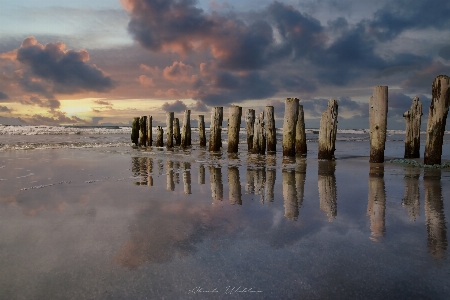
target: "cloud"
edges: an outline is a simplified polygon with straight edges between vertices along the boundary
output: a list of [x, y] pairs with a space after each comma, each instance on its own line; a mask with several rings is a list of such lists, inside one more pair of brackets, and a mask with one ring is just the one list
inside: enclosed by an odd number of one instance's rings
[[19, 117], [19, 118], [6, 117], [0, 116], [0, 124], [9, 125], [29, 125], [28, 123]]
[[404, 80], [401, 84], [401, 86], [405, 91], [410, 92], [422, 93], [431, 94], [431, 87], [432, 83], [436, 77], [441, 74], [450, 74], [450, 66], [442, 63], [438, 61], [434, 61], [420, 69], [415, 71], [410, 75], [408, 79]]
[[58, 125], [66, 123], [70, 123], [81, 124], [87, 125], [89, 123], [75, 116], [68, 117], [65, 112], [57, 111], [53, 111], [51, 117], [42, 115], [40, 114], [34, 114], [31, 118], [27, 119], [28, 123], [32, 125]]
[[172, 88], [167, 90], [162, 90], [160, 89], [155, 92], [154, 95], [160, 97], [178, 98], [184, 96], [184, 94], [176, 89]]
[[9, 99], [9, 96], [6, 94], [0, 91], [0, 100], [4, 100]]
[[93, 102], [99, 105], [112, 106], [114, 105], [109, 101], [99, 100], [94, 100]]
[[210, 110], [207, 105], [200, 100], [197, 100], [194, 104], [189, 107], [189, 109], [200, 112], [206, 112], [210, 111]]
[[99, 92], [106, 92], [112, 89], [114, 86], [113, 80], [94, 65], [88, 65], [89, 55], [86, 50], [66, 50], [64, 44], [60, 42], [50, 43], [45, 45], [39, 44], [34, 37], [27, 37], [17, 51], [17, 60], [23, 65], [28, 68], [29, 74], [23, 77], [22, 86], [27, 90], [44, 94], [44, 92], [51, 93], [71, 94], [88, 91]]
[[153, 67], [144, 64], [140, 64], [140, 69], [141, 69], [151, 74], [152, 76], [157, 77], [158, 77], [161, 71], [160, 70], [157, 66]]
[[8, 113], [12, 112], [12, 109], [9, 108], [5, 106], [1, 106], [0, 104], [0, 112], [4, 112]]
[[285, 103], [279, 100], [270, 100], [267, 105], [269, 106], [273, 106], [274, 108], [274, 112], [275, 116], [280, 118], [283, 117], [284, 117], [285, 105]]
[[103, 120], [105, 118], [101, 117], [93, 117], [91, 118], [92, 120], [92, 124], [94, 125], [98, 125], [99, 121]]
[[30, 99], [23, 99], [19, 101], [21, 104], [26, 105], [36, 105], [40, 107], [46, 108], [50, 108], [51, 110], [58, 109], [60, 106], [60, 104], [59, 100], [55, 99], [52, 99], [42, 100], [38, 97], [34, 96], [32, 96], [28, 98]]
[[173, 62], [172, 66], [170, 66], [166, 67], [163, 71], [163, 75], [166, 80], [168, 80], [176, 82], [184, 81], [189, 82], [191, 77], [192, 70], [193, 70], [192, 66], [184, 64], [183, 62]]
[[183, 112], [183, 111], [188, 109], [186, 105], [183, 101], [179, 100], [174, 101], [176, 102], [171, 103], [165, 102], [161, 107], [164, 111], [169, 112], [173, 112], [178, 113]]
[[141, 75], [140, 77], [139, 75], [139, 81], [142, 86], [150, 87], [154, 87], [155, 85], [152, 78], [149, 77], [145, 75]]
[[[368, 103], [359, 102], [354, 100], [347, 96], [342, 96], [337, 99], [338, 107], [340, 113], [342, 118], [342, 112], [350, 112], [353, 117], [358, 116], [367, 118], [369, 111]], [[316, 118], [321, 117], [322, 113], [327, 109], [329, 99], [317, 98], [319, 99], [311, 99], [301, 100], [300, 103], [304, 108], [305, 113], [308, 117], [312, 117]], [[346, 119], [351, 118], [350, 116]]]
[[443, 59], [450, 60], [450, 45], [449, 45], [442, 47], [439, 51], [439, 56], [443, 58]]

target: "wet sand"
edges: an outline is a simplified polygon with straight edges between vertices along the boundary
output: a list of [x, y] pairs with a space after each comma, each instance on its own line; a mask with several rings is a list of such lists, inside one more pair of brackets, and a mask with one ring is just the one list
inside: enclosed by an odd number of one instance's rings
[[[365, 142], [337, 143], [336, 162], [317, 161], [317, 144], [308, 145], [308, 157], [285, 160], [279, 156], [260, 157], [242, 152], [236, 157], [211, 155], [203, 150], [169, 152], [157, 149], [146, 151], [126, 147], [83, 149], [61, 149], [5, 151], [0, 154], [0, 298], [49, 299], [204, 299], [274, 299], [346, 299], [353, 298], [376, 299], [422, 298], [443, 299], [450, 298], [447, 220], [450, 214], [450, 170], [428, 170], [393, 163], [369, 164]], [[391, 142], [386, 150], [387, 159], [402, 157], [402, 142]]]

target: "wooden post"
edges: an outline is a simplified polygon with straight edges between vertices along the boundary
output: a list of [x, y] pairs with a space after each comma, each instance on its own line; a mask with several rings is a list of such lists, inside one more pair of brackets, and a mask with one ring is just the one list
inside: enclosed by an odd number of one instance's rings
[[221, 131], [223, 119], [223, 107], [213, 107], [212, 110], [210, 132], [209, 151], [220, 151], [222, 145], [221, 136]]
[[246, 126], [247, 138], [248, 152], [251, 152], [253, 147], [253, 136], [254, 132], [255, 114], [255, 110], [251, 109], [247, 109], [246, 111], [245, 118]]
[[152, 136], [152, 116], [148, 116], [147, 121], [147, 140], [148, 146], [152, 146], [152, 141], [153, 143]]
[[140, 127], [139, 136], [139, 145], [145, 147], [146, 147], [147, 143], [146, 144], [147, 134], [146, 130], [147, 128], [146, 123], [147, 117], [145, 116], [141, 116], [139, 122], [139, 129]]
[[283, 139], [282, 143], [283, 149], [283, 156], [295, 157], [295, 147], [296, 129], [296, 125], [298, 116], [299, 106], [299, 98], [287, 98], [285, 105], [285, 111], [283, 129]]
[[166, 144], [167, 148], [171, 148], [174, 146], [173, 141], [173, 128], [174, 112], [167, 112], [166, 115]]
[[161, 126], [157, 126], [156, 133], [156, 147], [163, 147], [163, 128]]
[[181, 147], [184, 148], [191, 146], [191, 135], [190, 116], [190, 110], [185, 110], [184, 112], [184, 116], [181, 134]]
[[386, 138], [387, 117], [388, 109], [388, 86], [375, 86], [374, 89], [373, 95], [370, 99], [369, 104], [369, 111], [370, 133], [370, 162], [375, 163], [380, 163], [384, 162], [384, 154]]
[[276, 130], [274, 114], [274, 107], [272, 106], [266, 106], [266, 114], [267, 120], [266, 125], [267, 145], [267, 152], [276, 152], [276, 144], [277, 140], [276, 139]]
[[134, 117], [133, 119], [132, 126], [131, 141], [137, 146], [139, 142], [139, 131], [140, 127], [139, 122], [140, 118], [138, 117]]
[[413, 100], [410, 110], [406, 111], [403, 115], [405, 119], [406, 123], [406, 127], [405, 148], [404, 158], [420, 158], [420, 133], [422, 110], [422, 104], [417, 96]]
[[320, 203], [320, 209], [327, 213], [329, 223], [330, 222], [333, 221], [337, 215], [337, 190], [335, 174], [336, 162], [334, 161], [318, 161], [318, 187]]
[[178, 118], [174, 118], [174, 125], [173, 123], [174, 134], [175, 146], [180, 146], [181, 144], [181, 138], [180, 127], [179, 120]]
[[384, 176], [384, 164], [371, 164], [369, 173], [368, 196], [368, 205], [367, 214], [370, 218], [371, 239], [374, 241], [378, 241], [384, 236], [385, 232], [385, 218], [386, 200], [386, 196]]
[[241, 120], [242, 112], [242, 108], [238, 106], [230, 106], [229, 108], [228, 131], [228, 153], [236, 153], [238, 152], [239, 140], [239, 136]]
[[198, 117], [198, 121], [199, 139], [199, 143], [201, 147], [206, 147], [206, 139], [205, 128], [204, 115], [199, 115]]
[[438, 75], [435, 79], [432, 85], [432, 97], [429, 112], [427, 126], [427, 135], [425, 149], [424, 162], [427, 165], [441, 164], [442, 147], [443, 143], [443, 137], [446, 125], [446, 121], [450, 103], [450, 77], [443, 75]]
[[241, 187], [240, 183], [239, 170], [237, 166], [231, 166], [229, 167], [228, 168], [228, 176], [229, 194], [229, 198], [230, 204], [235, 205], [233, 204], [242, 205], [242, 196]]
[[266, 139], [265, 136], [265, 128], [264, 116], [264, 112], [261, 112], [259, 118], [256, 118], [254, 125], [254, 129], [253, 142], [252, 152], [256, 154], [265, 154]]
[[320, 123], [320, 127], [318, 145], [318, 158], [321, 159], [330, 160], [334, 159], [335, 144], [337, 129], [338, 105], [336, 100], [330, 99], [328, 103], [328, 107], [326, 111], [322, 115]]
[[297, 194], [295, 184], [295, 169], [287, 169], [282, 171], [282, 186], [284, 202], [285, 213], [285, 217], [290, 220], [297, 220], [299, 213], [297, 199]]
[[297, 118], [296, 129], [296, 151], [297, 155], [305, 156], [307, 155], [307, 151], [306, 136], [305, 127], [304, 114], [303, 105], [299, 105], [298, 120]]

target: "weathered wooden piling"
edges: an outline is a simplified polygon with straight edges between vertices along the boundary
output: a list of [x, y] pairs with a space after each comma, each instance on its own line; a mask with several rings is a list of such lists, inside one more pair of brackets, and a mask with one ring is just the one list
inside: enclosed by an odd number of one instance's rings
[[428, 165], [440, 164], [441, 162], [443, 139], [450, 102], [450, 77], [443, 75], [439, 75], [435, 79], [432, 85], [432, 97], [428, 116], [426, 144], [425, 146], [424, 163]]
[[370, 219], [370, 228], [372, 237], [370, 238], [374, 241], [378, 241], [384, 236], [385, 232], [385, 220], [386, 200], [386, 196], [384, 176], [384, 164], [371, 164], [369, 173], [368, 196], [368, 205], [367, 214]]
[[158, 147], [163, 147], [164, 143], [163, 145], [163, 128], [161, 126], [157, 126], [156, 131], [156, 141], [155, 146]]
[[139, 120], [139, 129], [140, 127], [139, 134], [139, 145], [145, 147], [147, 146], [147, 131], [146, 133], [147, 125], [146, 126], [147, 117], [145, 116], [141, 116]]
[[405, 148], [404, 158], [420, 158], [420, 133], [422, 110], [422, 104], [417, 96], [413, 100], [410, 110], [406, 111], [403, 115], [405, 119], [406, 123], [406, 127]]
[[185, 110], [184, 113], [183, 123], [182, 127], [181, 136], [181, 147], [184, 148], [191, 146], [191, 134], [190, 115], [191, 110]]
[[137, 146], [139, 143], [139, 131], [140, 127], [139, 123], [140, 119], [139, 117], [134, 117], [132, 123], [132, 128], [131, 139], [132, 143], [133, 143]]
[[302, 156], [306, 156], [307, 152], [306, 133], [305, 129], [305, 125], [304, 114], [303, 105], [299, 105], [298, 116], [296, 126], [296, 133], [295, 140], [296, 154]]
[[209, 168], [210, 172], [210, 181], [212, 194], [212, 198], [215, 200], [223, 200], [223, 185], [222, 178], [221, 167], [210, 166]]
[[254, 124], [255, 122], [255, 110], [251, 109], [247, 109], [246, 111], [245, 118], [246, 126], [247, 138], [248, 152], [251, 152], [253, 147]]
[[179, 120], [178, 118], [174, 118], [173, 128], [174, 132], [174, 133], [175, 146], [180, 146], [181, 144], [181, 138], [180, 127]]
[[328, 103], [328, 107], [326, 111], [322, 115], [320, 123], [319, 137], [318, 142], [318, 159], [330, 160], [334, 159], [335, 145], [336, 135], [337, 131], [338, 115], [338, 105], [336, 100], [330, 99]]
[[199, 139], [199, 145], [202, 147], [206, 147], [206, 137], [205, 128], [204, 115], [198, 115], [198, 121]]
[[147, 143], [151, 148], [153, 140], [152, 139], [152, 116], [148, 116], [147, 119]]
[[299, 106], [299, 98], [287, 98], [285, 105], [285, 111], [283, 129], [283, 139], [282, 143], [283, 151], [283, 156], [295, 157], [295, 153], [296, 126], [298, 116]]
[[264, 116], [264, 112], [261, 112], [259, 117], [256, 118], [254, 125], [253, 144], [252, 149], [252, 153], [257, 154], [265, 154], [266, 141]]
[[266, 129], [265, 129], [267, 144], [267, 152], [276, 152], [276, 141], [277, 143], [276, 136], [276, 130], [274, 112], [274, 107], [272, 106], [266, 106], [266, 120], [267, 118], [266, 125]]
[[297, 198], [297, 193], [295, 185], [295, 169], [282, 169], [282, 186], [284, 202], [285, 213], [285, 217], [290, 220], [296, 220], [299, 214]]
[[213, 107], [211, 117], [210, 134], [209, 147], [209, 151], [220, 151], [222, 144], [221, 137], [221, 133], [223, 118], [223, 107]]
[[228, 131], [228, 153], [238, 153], [240, 127], [242, 114], [242, 107], [236, 106], [230, 106], [229, 108]]
[[369, 111], [370, 133], [370, 157], [369, 161], [373, 163], [380, 163], [384, 162], [384, 154], [386, 138], [388, 105], [388, 86], [375, 86], [374, 89], [373, 95], [370, 99], [369, 104]]
[[232, 166], [228, 167], [228, 178], [229, 194], [229, 198], [230, 204], [235, 205], [235, 204], [240, 205], [242, 205], [242, 195], [240, 181], [239, 170], [237, 166]]
[[337, 217], [337, 188], [335, 175], [336, 161], [318, 161], [318, 187], [320, 203], [320, 209], [327, 213], [329, 223]]
[[167, 112], [166, 115], [166, 144], [167, 148], [173, 148], [174, 144], [173, 143], [173, 128], [174, 112]]

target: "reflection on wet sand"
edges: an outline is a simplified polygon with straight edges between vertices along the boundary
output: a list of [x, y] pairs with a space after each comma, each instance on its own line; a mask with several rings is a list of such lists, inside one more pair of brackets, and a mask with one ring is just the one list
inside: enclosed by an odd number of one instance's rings
[[402, 206], [406, 208], [408, 214], [412, 220], [416, 220], [419, 216], [420, 206], [420, 193], [419, 186], [420, 168], [409, 167], [405, 168], [405, 174], [404, 178], [405, 186], [404, 196], [402, 202]]
[[230, 204], [235, 205], [233, 204], [242, 205], [242, 197], [240, 181], [239, 171], [238, 167], [234, 166], [230, 166], [229, 168], [228, 166], [228, 178], [229, 194], [229, 198]]
[[307, 167], [306, 163], [306, 159], [301, 157], [297, 157], [296, 159], [297, 165], [295, 169], [295, 178], [296, 184], [297, 200], [299, 209], [302, 206], [304, 198], [304, 189], [306, 177], [306, 167]]
[[335, 173], [336, 165], [336, 161], [331, 161], [319, 160], [318, 163], [318, 185], [320, 204], [320, 209], [326, 212], [327, 216], [329, 217], [328, 221], [333, 221], [337, 215], [337, 190]]
[[198, 174], [198, 183], [199, 185], [204, 184], [205, 184], [205, 168], [203, 164], [200, 164]]
[[175, 184], [179, 184], [180, 182], [179, 169], [180, 171], [180, 162], [178, 161], [174, 161], [173, 164], [174, 176], [174, 180]]
[[188, 162], [184, 162], [182, 163], [183, 167], [183, 177], [184, 193], [187, 194], [191, 194], [191, 174], [190, 172], [191, 168], [191, 164]]
[[425, 169], [423, 178], [424, 182], [425, 196], [425, 209], [426, 225], [428, 236], [428, 249], [430, 254], [435, 258], [444, 258], [448, 243], [446, 235], [447, 235], [443, 200], [441, 182], [440, 184], [441, 176], [441, 170], [435, 170]]
[[370, 226], [372, 238], [370, 239], [374, 241], [379, 241], [383, 237], [385, 233], [385, 219], [386, 197], [384, 175], [384, 164], [371, 163], [370, 166], [368, 190], [368, 204], [367, 215], [369, 216], [371, 225]]
[[268, 168], [267, 170], [266, 181], [265, 198], [269, 203], [274, 201], [274, 190], [276, 179], [276, 169]]
[[271, 177], [270, 179], [271, 181], [268, 187], [267, 185], [266, 187], [267, 175], [265, 166], [248, 166], [246, 176], [246, 184], [245, 188], [246, 194], [253, 194], [258, 195], [261, 203], [264, 203], [267, 196], [272, 200], [267, 200], [273, 203], [273, 189], [275, 182], [276, 175], [274, 175], [275, 170], [270, 171]]
[[145, 157], [133, 157], [132, 160], [132, 168], [133, 176], [137, 178], [141, 181], [137, 181], [133, 183], [136, 185], [144, 185], [153, 186], [153, 179], [152, 175], [153, 169], [153, 161], [151, 158]]
[[217, 166], [209, 166], [210, 176], [210, 181], [212, 194], [212, 198], [215, 200], [223, 200], [223, 186], [221, 168], [220, 166], [216, 167]]
[[297, 198], [297, 193], [295, 183], [295, 169], [282, 169], [282, 181], [283, 193], [285, 213], [285, 217], [290, 220], [296, 220], [299, 214]]
[[174, 191], [175, 187], [174, 179], [173, 162], [168, 160], [167, 159], [166, 166], [166, 173], [167, 183], [166, 188], [167, 190]]

